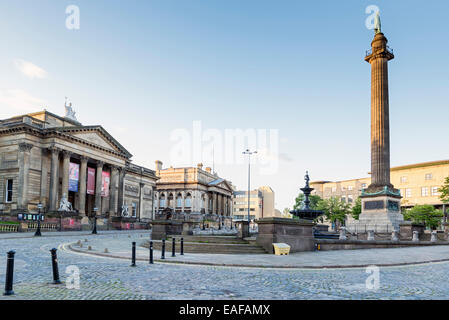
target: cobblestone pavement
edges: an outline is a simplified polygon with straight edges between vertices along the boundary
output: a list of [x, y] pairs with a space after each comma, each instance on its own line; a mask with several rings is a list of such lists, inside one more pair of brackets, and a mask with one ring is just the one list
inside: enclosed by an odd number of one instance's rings
[[[1, 296], [2, 299], [177, 299], [447, 299], [449, 295], [449, 263], [445, 262], [397, 267], [380, 267], [379, 289], [367, 289], [366, 282], [369, 275], [365, 268], [308, 270], [304, 269], [276, 269], [223, 267], [157, 263], [153, 265], [139, 260], [136, 267], [130, 267], [129, 260], [93, 256], [64, 250], [63, 244], [73, 243], [81, 240], [84, 246], [92, 245], [93, 250], [101, 251], [100, 244], [119, 242], [130, 248], [132, 240], [138, 242], [149, 236], [148, 232], [135, 231], [131, 232], [103, 232], [96, 236], [86, 233], [46, 234], [41, 238], [9, 238], [5, 235], [0, 235], [0, 253], [4, 253], [0, 261], [0, 287], [4, 287], [6, 263], [6, 252], [12, 249], [16, 251], [14, 287], [15, 295], [10, 297]], [[67, 279], [66, 268], [72, 265], [80, 269], [80, 289], [67, 289], [66, 284], [58, 285], [49, 284], [52, 279], [51, 261], [49, 249], [58, 247], [59, 272], [64, 283]]]

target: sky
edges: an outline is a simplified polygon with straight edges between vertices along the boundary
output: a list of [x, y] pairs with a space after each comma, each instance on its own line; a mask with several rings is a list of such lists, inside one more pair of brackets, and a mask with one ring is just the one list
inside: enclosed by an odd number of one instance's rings
[[[448, 140], [449, 63], [447, 57], [449, 50], [448, 1], [377, 1], [347, 0], [343, 1], [179, 0], [91, 0], [87, 1], [43, 0], [0, 0], [0, 35], [3, 45], [0, 55], [0, 119], [45, 109], [63, 117], [65, 96], [69, 97], [78, 120], [85, 125], [101, 125], [132, 154], [134, 163], [154, 169], [154, 160], [162, 160], [165, 166], [194, 166], [200, 161], [234, 184], [240, 190], [247, 189], [248, 160], [242, 153], [248, 145], [226, 143], [226, 132], [239, 129], [257, 134], [256, 142], [247, 147], [260, 153], [251, 157], [251, 189], [268, 184], [275, 192], [276, 208], [292, 207], [300, 188], [304, 186], [304, 174], [307, 169], [312, 180], [339, 180], [367, 177], [370, 167], [370, 65], [364, 61], [365, 51], [369, 49], [374, 32], [366, 27], [367, 7], [375, 4], [380, 10], [383, 31], [396, 58], [389, 62], [391, 149], [391, 166], [436, 160], [449, 159]], [[79, 29], [66, 26], [73, 26], [73, 11], [65, 12], [70, 4], [79, 7]]]

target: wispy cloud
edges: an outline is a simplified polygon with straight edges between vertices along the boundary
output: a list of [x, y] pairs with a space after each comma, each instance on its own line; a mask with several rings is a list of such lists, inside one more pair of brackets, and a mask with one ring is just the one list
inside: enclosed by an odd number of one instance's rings
[[17, 115], [23, 113], [33, 112], [38, 111], [43, 109], [47, 102], [31, 95], [25, 91], [21, 89], [5, 89], [0, 91], [0, 114], [1, 118]]
[[26, 76], [32, 79], [35, 78], [46, 78], [47, 76], [47, 71], [46, 71], [40, 67], [28, 61], [27, 61], [20, 59], [15, 59], [13, 62], [17, 69]]

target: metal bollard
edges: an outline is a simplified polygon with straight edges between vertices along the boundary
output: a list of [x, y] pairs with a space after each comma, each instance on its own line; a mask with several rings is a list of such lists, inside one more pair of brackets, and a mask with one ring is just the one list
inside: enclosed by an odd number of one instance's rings
[[185, 239], [181, 238], [180, 244], [181, 242], [180, 247], [181, 245], [180, 249], [181, 247], [180, 251], [180, 255], [184, 255], [184, 240]]
[[59, 279], [59, 274], [57, 258], [57, 253], [56, 255], [57, 250], [58, 249], [54, 248], [50, 250], [51, 254], [52, 261], [53, 279], [53, 284], [61, 284], [60, 277]]
[[12, 251], [7, 252], [7, 264], [6, 275], [5, 290], [4, 295], [14, 295], [13, 287], [13, 283], [14, 263], [14, 259], [15, 251], [11, 250]]
[[150, 249], [149, 256], [149, 263], [152, 264], [153, 264], [153, 241], [150, 241], [149, 251]]
[[165, 259], [165, 239], [162, 239], [162, 248], [161, 255], [161, 259]]
[[132, 262], [131, 266], [134, 267], [136, 266], [136, 242], [132, 242]]
[[176, 239], [174, 238], [172, 238], [172, 257], [175, 257], [175, 253]]

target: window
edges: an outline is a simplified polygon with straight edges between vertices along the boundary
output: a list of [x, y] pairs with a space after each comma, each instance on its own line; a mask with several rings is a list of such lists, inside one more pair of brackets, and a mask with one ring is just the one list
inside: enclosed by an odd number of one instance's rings
[[165, 195], [162, 195], [160, 198], [160, 207], [163, 208], [165, 207]]
[[403, 176], [400, 178], [400, 182], [402, 183], [406, 183], [407, 181], [407, 176]]
[[408, 198], [412, 197], [412, 190], [410, 189], [405, 189], [405, 197]]
[[344, 191], [346, 190], [346, 187], [341, 187], [341, 190]]
[[348, 195], [348, 203], [353, 203], [353, 196], [352, 195]]
[[346, 202], [346, 198], [345, 197], [341, 197], [341, 200], [342, 202]]
[[132, 217], [136, 217], [137, 213], [137, 204], [133, 202], [132, 205]]
[[425, 180], [432, 180], [433, 177], [431, 173], [429, 173], [425, 175]]
[[438, 192], [439, 187], [432, 187], [431, 190], [431, 195], [434, 196], [438, 196], [439, 194], [439, 190]]
[[421, 193], [423, 197], [427, 196], [429, 195], [429, 191], [428, 187], [422, 187], [421, 189]]
[[182, 199], [181, 195], [178, 195], [176, 199], [176, 207], [182, 207]]
[[185, 207], [191, 207], [191, 196], [192, 195], [188, 194], [185, 200]]
[[366, 189], [367, 188], [367, 184], [365, 183], [364, 183], [361, 185], [362, 189]]
[[336, 192], [336, 187], [332, 187], [332, 192]]
[[6, 196], [5, 201], [8, 202], [12, 202], [13, 188], [13, 179], [8, 179], [6, 183]]
[[354, 187], [352, 186], [348, 186], [348, 191], [352, 191]]

